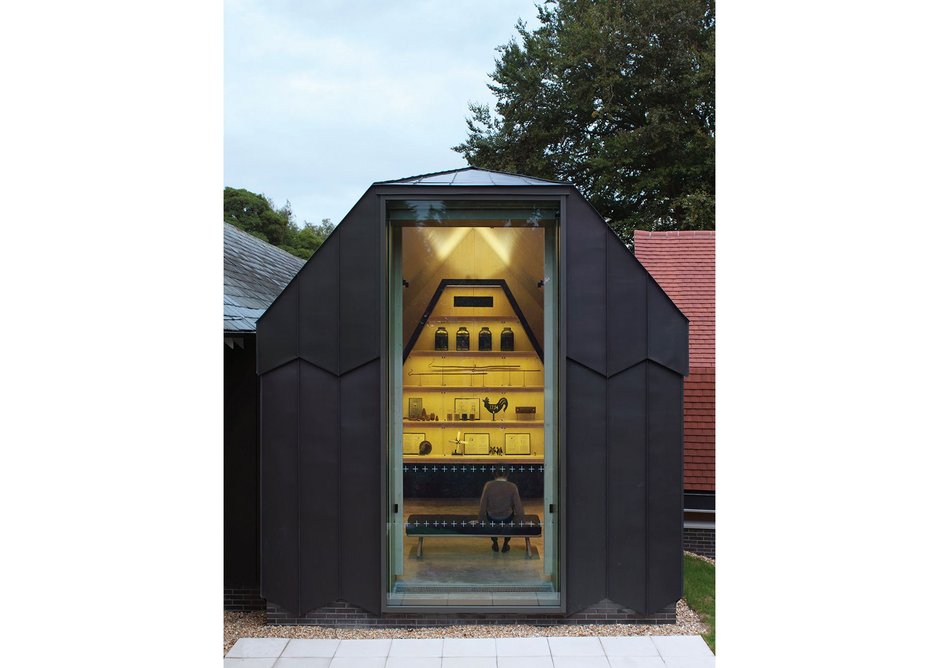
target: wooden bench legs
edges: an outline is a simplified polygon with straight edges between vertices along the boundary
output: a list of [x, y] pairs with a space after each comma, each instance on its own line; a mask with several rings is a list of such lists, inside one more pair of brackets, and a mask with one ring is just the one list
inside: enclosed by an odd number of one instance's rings
[[[419, 560], [423, 555], [423, 545], [424, 537], [419, 535], [416, 556]], [[530, 541], [530, 537], [525, 536], [526, 552], [526, 559], [532, 559], [532, 554]]]

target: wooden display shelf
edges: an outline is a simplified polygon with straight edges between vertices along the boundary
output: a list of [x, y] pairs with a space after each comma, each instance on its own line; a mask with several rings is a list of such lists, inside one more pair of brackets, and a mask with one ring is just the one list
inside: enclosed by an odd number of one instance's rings
[[469, 465], [478, 464], [487, 464], [500, 463], [510, 465], [543, 465], [543, 457], [535, 455], [528, 456], [510, 455], [469, 455], [433, 456], [403, 455], [403, 464], [443, 464], [450, 465], [464, 463]]
[[485, 419], [473, 421], [428, 421], [403, 420], [404, 427], [413, 429], [433, 427], [440, 428], [460, 428], [461, 431], [472, 431], [480, 429], [489, 429], [501, 427], [509, 427], [513, 428], [526, 427], [536, 427], [543, 428], [544, 424], [543, 420], [515, 420], [495, 421]]
[[447, 323], [452, 324], [458, 324], [463, 321], [468, 322], [505, 322], [520, 323], [520, 319], [515, 316], [481, 315], [455, 315], [451, 316], [436, 316], [428, 319], [427, 324]]
[[518, 386], [482, 386], [460, 385], [403, 385], [401, 390], [406, 391], [415, 392], [425, 390], [468, 391], [495, 392], [529, 391], [534, 392], [543, 392], [544, 386], [530, 386], [526, 387]]
[[[532, 351], [480, 351], [476, 350], [462, 351], [450, 350], [446, 351], [424, 350], [412, 350], [408, 357], [496, 357], [519, 358], [532, 358], [540, 360], [536, 352]], [[514, 370], [508, 369], [504, 371], [515, 372], [519, 372], [522, 370]], [[531, 371], [542, 371], [540, 369]]]

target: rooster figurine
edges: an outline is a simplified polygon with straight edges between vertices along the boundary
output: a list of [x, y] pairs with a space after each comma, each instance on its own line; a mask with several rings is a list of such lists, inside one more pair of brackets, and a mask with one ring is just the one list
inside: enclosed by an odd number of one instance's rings
[[483, 401], [484, 406], [492, 415], [492, 419], [495, 420], [495, 415], [500, 412], [507, 409], [508, 405], [508, 400], [504, 397], [500, 398], [498, 402], [494, 404], [490, 403], [487, 396]]

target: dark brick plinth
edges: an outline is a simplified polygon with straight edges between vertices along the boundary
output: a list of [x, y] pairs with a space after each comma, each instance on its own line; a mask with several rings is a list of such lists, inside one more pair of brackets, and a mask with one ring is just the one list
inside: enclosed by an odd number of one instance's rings
[[596, 605], [569, 616], [520, 613], [428, 613], [422, 612], [373, 614], [343, 601], [338, 601], [332, 604], [298, 617], [272, 604], [267, 604], [267, 623], [277, 625], [316, 625], [332, 627], [365, 627], [388, 628], [464, 625], [523, 624], [544, 626], [582, 624], [615, 624], [624, 623], [647, 624], [670, 624], [676, 621], [675, 604], [671, 604], [658, 613], [641, 614], [628, 609], [624, 609], [609, 601], [602, 601]]
[[258, 586], [250, 587], [230, 587], [226, 586], [224, 590], [224, 610], [231, 611], [246, 611], [265, 610], [267, 604], [265, 600], [261, 598]]
[[684, 550], [697, 554], [711, 558], [715, 558], [715, 528], [695, 528], [685, 527], [683, 530], [683, 546]]

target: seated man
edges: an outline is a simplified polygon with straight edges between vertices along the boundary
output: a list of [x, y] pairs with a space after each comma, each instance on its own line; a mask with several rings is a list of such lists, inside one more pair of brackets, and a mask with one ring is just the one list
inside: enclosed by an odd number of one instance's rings
[[[496, 472], [493, 480], [486, 483], [483, 490], [480, 503], [479, 516], [479, 522], [510, 522], [516, 515], [521, 519], [524, 515], [524, 510], [517, 487], [514, 483], [508, 481], [506, 472]], [[501, 552], [509, 552], [509, 537], [505, 537]], [[498, 551], [498, 537], [491, 537], [493, 551]]]

